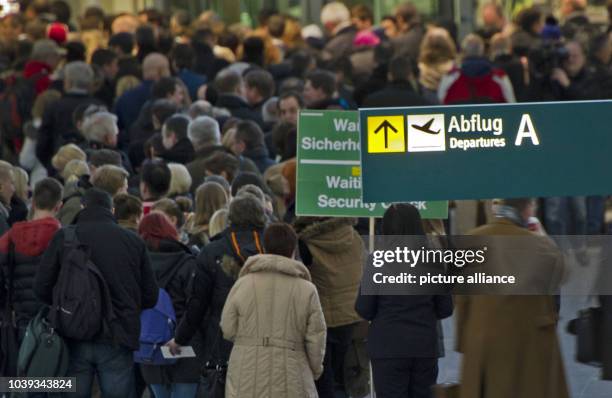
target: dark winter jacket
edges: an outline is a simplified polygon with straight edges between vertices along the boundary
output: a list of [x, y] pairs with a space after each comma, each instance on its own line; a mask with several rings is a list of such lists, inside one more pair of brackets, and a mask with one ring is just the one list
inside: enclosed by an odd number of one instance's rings
[[188, 90], [192, 101], [196, 101], [198, 99], [197, 96], [198, 89], [203, 85], [207, 83], [206, 76], [196, 73], [188, 69], [182, 69], [176, 76], [184, 83]]
[[241, 119], [250, 120], [258, 124], [263, 130], [264, 124], [261, 113], [250, 107], [246, 101], [238, 95], [226, 94], [220, 94], [215, 105], [220, 108], [226, 108], [231, 114], [233, 116]]
[[9, 222], [10, 213], [10, 209], [6, 207], [3, 203], [0, 202], [0, 234], [4, 234], [8, 231], [10, 227]]
[[167, 150], [159, 155], [163, 159], [169, 162], [184, 164], [185, 165], [193, 161], [195, 154], [194, 147], [189, 138], [185, 137], [177, 142], [171, 149]]
[[76, 108], [81, 105], [94, 104], [103, 105], [98, 99], [92, 97], [87, 94], [73, 93], [66, 93], [62, 98], [46, 107], [43, 116], [36, 145], [36, 153], [37, 157], [48, 170], [51, 175], [55, 174], [55, 170], [51, 167], [51, 159], [60, 147], [68, 143], [79, 143], [84, 141], [84, 139], [77, 129], [73, 122], [73, 114]]
[[93, 96], [103, 103], [104, 103], [108, 110], [113, 108], [116, 88], [115, 82], [111, 80], [105, 78]]
[[450, 316], [453, 311], [452, 299], [450, 295], [437, 296], [429, 295], [359, 295], [355, 307], [358, 314], [365, 319], [371, 321], [368, 337], [368, 351], [370, 358], [376, 359], [391, 358], [436, 358], [439, 353], [437, 327], [437, 321]]
[[394, 52], [394, 56], [406, 56], [412, 60], [419, 60], [420, 44], [425, 33], [425, 30], [422, 24], [416, 24], [407, 31], [401, 33], [396, 37], [392, 39], [392, 43]]
[[353, 41], [358, 30], [354, 26], [350, 25], [340, 30], [328, 41], [323, 50], [323, 59], [330, 65], [340, 59], [349, 57], [353, 50]]
[[257, 228], [250, 229], [230, 227], [222, 233], [212, 238], [211, 243], [204, 247], [198, 257], [196, 269], [191, 286], [187, 309], [175, 333], [175, 342], [185, 346], [199, 329], [203, 334], [204, 340], [204, 356], [200, 359], [203, 364], [211, 359], [224, 363], [228, 360], [231, 349], [231, 344], [222, 338], [219, 324], [222, 311], [229, 292], [237, 278], [242, 266], [249, 256], [264, 252], [261, 245], [262, 239], [262, 230]]
[[[196, 266], [196, 258], [191, 253], [188, 248], [176, 241], [161, 241], [158, 250], [149, 250], [152, 268], [159, 287], [164, 288], [171, 298], [177, 319], [181, 319], [187, 306], [187, 300], [188, 284]], [[172, 366], [156, 366], [142, 365], [141, 368], [144, 380], [148, 384], [189, 383], [197, 383], [199, 379], [200, 366], [196, 357], [188, 359], [182, 359]], [[201, 352], [201, 338], [198, 332], [189, 344], [194, 345], [196, 350]]]
[[[78, 215], [76, 221], [76, 233], [80, 242], [91, 250], [91, 260], [99, 269], [109, 288], [114, 311], [117, 321], [113, 325], [113, 336], [99, 335], [94, 341], [105, 342], [115, 341], [120, 345], [132, 350], [139, 349], [140, 315], [142, 310], [155, 306], [158, 295], [158, 287], [151, 267], [149, 255], [142, 239], [133, 233], [119, 226], [110, 211], [101, 207], [92, 206], [84, 209]], [[38, 298], [47, 304], [51, 304], [53, 289], [56, 284], [65, 252], [63, 231], [58, 231], [41, 259], [34, 286], [34, 290]]]
[[117, 100], [115, 106], [115, 112], [118, 118], [118, 125], [121, 130], [127, 131], [130, 127], [137, 119], [143, 106], [151, 97], [151, 91], [153, 84], [153, 80], [144, 80], [140, 85], [126, 92], [120, 97]]
[[24, 200], [17, 196], [18, 195], [13, 195], [11, 199], [9, 215], [8, 222], [10, 226], [11, 226], [18, 222], [27, 220], [28, 214], [28, 207]]
[[419, 95], [408, 81], [396, 81], [390, 83], [383, 89], [367, 96], [363, 103], [363, 107], [393, 107], [416, 106], [420, 106], [431, 105]]
[[257, 167], [258, 171], [262, 174], [272, 165], [277, 164], [274, 160], [270, 158], [267, 148], [264, 146], [258, 148], [254, 148], [250, 150], [247, 150], [243, 153], [243, 157], [247, 158], [253, 161]]
[[12, 300], [18, 327], [24, 331], [29, 321], [36, 315], [42, 304], [36, 297], [33, 290], [34, 280], [41, 256], [48, 246], [55, 233], [61, 228], [59, 221], [50, 217], [33, 221], [19, 222], [0, 238], [0, 286], [1, 296], [0, 307], [4, 308], [10, 281], [9, 276], [9, 242], [13, 242], [15, 253], [15, 265], [13, 277], [13, 295]]

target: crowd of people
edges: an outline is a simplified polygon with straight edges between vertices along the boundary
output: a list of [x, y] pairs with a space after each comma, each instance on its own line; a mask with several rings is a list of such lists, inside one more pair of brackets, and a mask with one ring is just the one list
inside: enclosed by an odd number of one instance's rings
[[[155, 9], [112, 15], [93, 5], [75, 19], [65, 0], [23, 0], [20, 11], [0, 19], [0, 299], [3, 327], [12, 322], [20, 343], [36, 314], [43, 310], [66, 340], [70, 359], [64, 375], [77, 378], [75, 396], [140, 397], [147, 388], [155, 398], [208, 396], [333, 397], [339, 392], [356, 398], [368, 394], [370, 360], [377, 397], [429, 397], [438, 374], [437, 361], [444, 351], [438, 321], [454, 313], [451, 295], [407, 297], [359, 296], [359, 287], [367, 254], [359, 232], [366, 233], [359, 219], [300, 216], [295, 215], [297, 128], [299, 111], [457, 104], [612, 99], [612, 38], [608, 27], [589, 23], [583, 0], [563, 0], [559, 20], [536, 7], [524, 8], [510, 21], [496, 2], [481, 7], [482, 27], [460, 39], [453, 22], [423, 18], [412, 3], [402, 4], [376, 26], [371, 8], [331, 2], [322, 7], [320, 25], [302, 26], [297, 18], [270, 10], [261, 10], [257, 28], [226, 24], [211, 10], [194, 18], [182, 9], [169, 16]], [[520, 317], [529, 317], [538, 328], [556, 324], [553, 297], [493, 302], [466, 299], [456, 302], [461, 327], [479, 338], [462, 334], [459, 343], [465, 359], [461, 398], [506, 396], [562, 398], [568, 396], [555, 330], [537, 331]], [[550, 235], [604, 233], [605, 197], [562, 197], [541, 199], [541, 219]], [[174, 325], [164, 347], [177, 356], [193, 347], [196, 357], [145, 361], [143, 351], [144, 311], [164, 312], [170, 306]], [[376, 228], [383, 235], [444, 233], [444, 226], [432, 226], [409, 204], [395, 204]], [[491, 220], [488, 201], [457, 201], [446, 229], [462, 234]], [[492, 221], [504, 233], [528, 233], [524, 227], [536, 209], [531, 201], [510, 201]], [[503, 311], [505, 323], [519, 321], [530, 339], [520, 341], [481, 332]], [[520, 367], [524, 360], [508, 341], [539, 347], [539, 357], [521, 370], [495, 361], [510, 361]], [[80, 298], [68, 270], [85, 269]], [[612, 380], [612, 352], [607, 349], [603, 377]], [[5, 354], [0, 359], [1, 374], [16, 372]], [[94, 329], [76, 328], [70, 321], [72, 315]], [[503, 374], [484, 369], [511, 369]]]

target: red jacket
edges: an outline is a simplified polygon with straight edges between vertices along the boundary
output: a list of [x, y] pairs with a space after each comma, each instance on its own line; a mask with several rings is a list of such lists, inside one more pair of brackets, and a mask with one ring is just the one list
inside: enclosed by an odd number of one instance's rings
[[26, 63], [23, 74], [25, 78], [29, 78], [37, 75], [35, 85], [36, 94], [38, 95], [47, 90], [51, 83], [51, 79], [50, 75], [52, 74], [53, 68], [49, 65], [43, 62], [33, 60]]
[[441, 81], [438, 90], [439, 101], [443, 104], [472, 103], [502, 103], [515, 102], [515, 97], [511, 82], [504, 71], [493, 67], [487, 60], [479, 58], [465, 59], [461, 69], [457, 68], [452, 69]]
[[30, 257], [38, 257], [45, 251], [54, 235], [61, 227], [60, 223], [56, 218], [47, 217], [40, 220], [19, 222], [14, 224], [11, 229], [0, 238], [0, 253], [8, 253], [9, 235], [15, 246], [15, 252]]

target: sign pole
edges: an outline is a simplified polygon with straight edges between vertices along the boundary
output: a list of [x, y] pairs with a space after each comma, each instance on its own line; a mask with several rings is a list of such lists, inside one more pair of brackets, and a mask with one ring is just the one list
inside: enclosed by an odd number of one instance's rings
[[[374, 249], [375, 227], [375, 217], [369, 217], [369, 253], [372, 253]], [[374, 388], [374, 384], [372, 366], [371, 361], [369, 364], [370, 390], [371, 392], [370, 394], [370, 398], [376, 398], [376, 393]]]

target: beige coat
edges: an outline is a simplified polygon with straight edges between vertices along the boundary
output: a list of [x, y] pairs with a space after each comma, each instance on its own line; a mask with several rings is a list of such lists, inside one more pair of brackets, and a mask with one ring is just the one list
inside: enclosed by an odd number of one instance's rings
[[281, 256], [264, 254], [250, 257], [242, 268], [239, 278], [230, 292], [222, 313], [221, 324], [224, 338], [234, 342], [229, 362], [226, 389], [226, 398], [243, 397], [289, 398], [318, 397], [314, 381], [321, 375], [326, 339], [326, 327], [316, 288], [310, 281], [310, 274], [302, 263]]
[[[557, 333], [558, 318], [553, 296], [472, 295], [474, 296], [456, 296], [457, 335], [458, 351], [463, 353], [462, 373], [459, 398], [568, 398], [568, 393]], [[535, 261], [545, 275], [563, 272], [563, 263], [561, 253], [548, 238], [537, 236], [505, 219], [498, 220], [472, 231], [471, 235], [483, 236], [521, 236], [521, 250], [536, 256]], [[516, 259], [508, 258], [506, 264], [499, 264], [501, 268], [511, 269]]]

